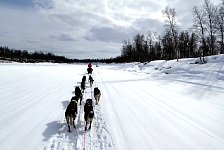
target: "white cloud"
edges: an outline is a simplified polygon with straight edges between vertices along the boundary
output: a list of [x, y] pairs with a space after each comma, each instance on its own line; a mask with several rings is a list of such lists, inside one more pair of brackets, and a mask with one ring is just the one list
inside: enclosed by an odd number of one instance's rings
[[115, 0], [50, 0], [35, 0], [35, 4], [34, 8], [24, 9], [17, 9], [8, 7], [0, 6], [0, 18], [2, 23], [0, 25], [0, 37], [1, 45], [6, 45], [10, 47], [23, 49], [36, 50], [44, 50], [52, 52], [56, 54], [64, 55], [70, 58], [76, 57], [77, 58], [108, 58], [120, 55], [120, 50], [123, 40], [132, 39], [137, 33], [146, 34], [148, 30], [160, 33], [163, 29], [163, 21], [162, 10], [167, 6], [174, 7], [177, 12], [177, 16], [183, 28], [187, 28], [191, 23], [192, 19], [192, 10], [193, 6], [203, 3], [203, 1], [187, 0]]

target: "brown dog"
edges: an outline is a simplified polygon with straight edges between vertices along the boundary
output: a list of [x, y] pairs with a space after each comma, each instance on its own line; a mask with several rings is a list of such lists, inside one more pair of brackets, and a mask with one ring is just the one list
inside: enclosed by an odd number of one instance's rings
[[96, 105], [98, 105], [101, 95], [101, 92], [98, 87], [95, 87], [94, 90], [94, 97], [96, 101]]
[[68, 127], [68, 132], [71, 132], [70, 127], [70, 126], [74, 126], [72, 127], [76, 128], [75, 125], [75, 123], [74, 123], [77, 113], [77, 101], [71, 101], [67, 107], [65, 112], [65, 116]]

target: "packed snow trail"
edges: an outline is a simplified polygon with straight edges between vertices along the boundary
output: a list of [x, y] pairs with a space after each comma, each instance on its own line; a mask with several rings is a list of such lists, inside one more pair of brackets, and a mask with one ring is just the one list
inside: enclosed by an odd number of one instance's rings
[[[136, 72], [132, 73], [118, 69], [115, 69], [119, 67], [103, 66], [98, 69], [98, 80], [100, 81], [99, 85], [103, 92], [103, 106], [105, 106], [104, 110], [108, 119], [113, 138], [115, 139], [116, 149], [122, 150], [125, 149], [145, 149], [171, 150], [178, 149], [200, 149], [207, 150], [214, 149], [219, 150], [224, 147], [224, 132], [223, 128], [224, 122], [223, 100], [215, 101], [222, 103], [222, 106], [219, 105], [205, 100], [201, 101], [197, 99], [193, 99], [182, 94], [186, 89], [177, 83], [173, 84], [175, 88], [170, 87], [169, 83], [161, 83], [151, 80], [147, 77], [136, 75]], [[119, 74], [116, 76], [113, 74]]]
[[[89, 124], [87, 127], [87, 145], [88, 143], [87, 148], [89, 150], [93, 150], [102, 149], [113, 150], [113, 141], [112, 139], [109, 131], [103, 116], [102, 113], [103, 113], [100, 107], [100, 105], [95, 105], [95, 101], [93, 91], [94, 91], [94, 87], [96, 87], [97, 80], [95, 76], [95, 74], [93, 71], [92, 76], [94, 80], [95, 80], [91, 88], [89, 81], [87, 83], [87, 87], [85, 92], [86, 92], [85, 96], [85, 100], [88, 99], [92, 99], [93, 103], [94, 115], [94, 119], [92, 123], [92, 127], [91, 130], [88, 130]], [[88, 81], [88, 76], [90, 75], [86, 75], [87, 77], [87, 81]]]
[[[109, 139], [110, 137], [107, 130], [106, 124], [102, 117], [101, 112], [99, 105], [95, 105], [95, 101], [93, 95], [94, 83], [91, 88], [89, 81], [88, 80], [88, 74], [82, 74], [87, 77], [86, 86], [86, 88], [83, 94], [83, 100], [81, 101], [81, 105], [78, 105], [78, 115], [75, 121], [76, 129], [72, 128], [72, 133], [68, 133], [67, 130], [67, 125], [65, 120], [64, 118], [61, 124], [61, 127], [55, 137], [54, 135], [51, 140], [48, 140], [48, 142], [44, 144], [45, 145], [39, 149], [68, 149], [85, 150], [89, 150], [104, 149], [113, 150], [113, 146], [112, 139]], [[93, 100], [94, 110], [95, 115], [92, 123], [92, 127], [91, 130], [88, 129], [89, 125], [87, 126], [87, 130], [85, 131], [84, 109], [84, 105], [87, 99], [91, 99]], [[80, 86], [80, 81], [79, 83], [78, 81], [76, 86]], [[91, 75], [94, 76], [94, 74]]]

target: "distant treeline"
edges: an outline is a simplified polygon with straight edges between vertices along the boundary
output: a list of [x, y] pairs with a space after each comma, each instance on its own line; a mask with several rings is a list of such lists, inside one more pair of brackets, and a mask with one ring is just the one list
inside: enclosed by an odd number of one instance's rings
[[58, 56], [54, 54], [50, 53], [45, 53], [41, 51], [29, 52], [26, 50], [11, 49], [5, 46], [0, 46], [0, 60], [11, 61], [26, 63], [34, 63], [43, 62], [62, 63], [87, 63], [92, 62], [111, 63], [117, 63], [122, 62], [121, 58], [119, 57], [107, 59], [69, 59], [63, 56]]
[[141, 34], [138, 34], [133, 37], [133, 41], [127, 40], [123, 40], [123, 45], [121, 49], [121, 56], [125, 62], [135, 62], [133, 61], [141, 62], [145, 62], [162, 59], [167, 60], [176, 59], [183, 58], [196, 57], [200, 57], [201, 63], [205, 63], [204, 56], [219, 54], [224, 54], [224, 0], [220, 0], [220, 5], [215, 5], [209, 0], [204, 0], [204, 6], [200, 9], [196, 7], [192, 8], [194, 25], [185, 31], [180, 31], [178, 24], [177, 15], [174, 8], [166, 7], [162, 12], [166, 20], [164, 27], [165, 28], [161, 36], [150, 31], [145, 35]]
[[0, 56], [1, 60], [5, 60], [12, 61], [29, 63], [42, 62], [48, 62], [63, 63], [61, 62], [68, 63], [72, 61], [73, 60], [68, 59], [63, 56], [57, 56], [51, 53], [44, 53], [41, 51], [29, 52], [26, 50], [21, 50], [11, 49], [7, 47], [0, 47]]

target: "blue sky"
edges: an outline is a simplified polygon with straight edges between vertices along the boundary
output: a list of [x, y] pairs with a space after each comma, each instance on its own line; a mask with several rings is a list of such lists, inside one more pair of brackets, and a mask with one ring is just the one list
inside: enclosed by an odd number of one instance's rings
[[109, 58], [119, 56], [121, 52], [122, 41], [128, 39], [132, 40], [134, 35], [138, 33], [142, 34], [146, 34], [148, 31], [160, 33], [163, 29], [164, 21], [162, 14], [162, 10], [167, 6], [172, 8], [174, 7], [177, 13], [178, 20], [182, 29], [187, 29], [192, 23], [192, 10], [193, 6], [200, 6], [203, 2], [203, 0], [196, 1], [192, 0], [125, 0], [93, 0], [79, 0], [0, 0], [0, 45], [12, 48], [25, 49], [32, 51], [39, 50], [46, 52], [51, 52], [57, 55], [62, 55], [71, 58]]
[[33, 1], [31, 0], [1, 0], [0, 3], [5, 4], [10, 6], [25, 7], [33, 7], [34, 5]]

